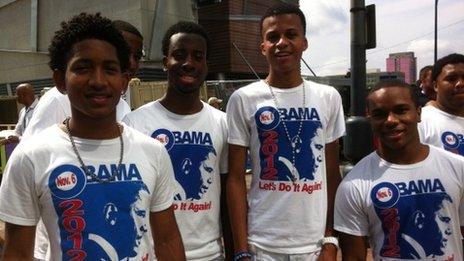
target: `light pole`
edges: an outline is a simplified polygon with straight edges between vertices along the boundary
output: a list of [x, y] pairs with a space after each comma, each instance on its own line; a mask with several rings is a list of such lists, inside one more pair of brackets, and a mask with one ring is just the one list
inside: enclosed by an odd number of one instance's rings
[[436, 63], [437, 59], [437, 12], [438, 0], [435, 0], [435, 20], [434, 37], [434, 64]]

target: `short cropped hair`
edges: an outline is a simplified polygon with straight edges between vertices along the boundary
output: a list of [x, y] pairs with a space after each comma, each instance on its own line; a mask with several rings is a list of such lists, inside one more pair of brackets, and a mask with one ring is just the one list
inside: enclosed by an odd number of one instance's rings
[[61, 28], [56, 32], [48, 49], [50, 58], [49, 65], [52, 70], [58, 70], [65, 71], [66, 69], [67, 63], [73, 54], [73, 46], [75, 44], [88, 39], [96, 39], [108, 42], [115, 47], [122, 72], [126, 71], [129, 66], [129, 48], [120, 31], [115, 27], [110, 19], [101, 16], [100, 13], [92, 14], [82, 13], [66, 21], [61, 23]]
[[404, 81], [396, 79], [391, 79], [387, 80], [383, 80], [377, 83], [369, 92], [367, 96], [367, 99], [369, 99], [370, 95], [375, 92], [381, 89], [395, 87], [404, 88], [408, 90], [410, 94], [410, 96], [416, 108], [419, 107], [419, 101], [417, 95], [414, 91], [412, 87], [404, 82]]
[[280, 15], [285, 14], [295, 14], [299, 16], [303, 30], [304, 34], [306, 34], [306, 21], [305, 17], [303, 13], [299, 7], [293, 4], [285, 3], [281, 2], [281, 3], [276, 4], [268, 8], [265, 13], [261, 18], [260, 23], [260, 32], [262, 32], [263, 25], [263, 21], [268, 17]]
[[170, 41], [171, 37], [175, 34], [179, 33], [196, 34], [204, 38], [206, 43], [206, 58], [209, 59], [210, 40], [208, 36], [207, 32], [203, 27], [196, 23], [188, 21], [180, 21], [169, 28], [166, 32], [163, 38], [162, 43], [162, 52], [164, 56], [168, 56]]
[[135, 35], [139, 37], [143, 40], [143, 37], [139, 30], [136, 27], [129, 23], [125, 21], [119, 20], [114, 20], [113, 23], [116, 28], [120, 31], [123, 31], [128, 32]]
[[420, 78], [424, 76], [423, 75], [428, 71], [432, 71], [433, 70], [433, 66], [431, 65], [426, 65], [428, 66], [424, 66], [423, 69], [422, 67], [419, 73]]
[[443, 68], [444, 67], [449, 64], [456, 64], [463, 63], [464, 65], [464, 55], [456, 53], [454, 53], [443, 57], [437, 60], [433, 67], [432, 74], [432, 81], [436, 81]]

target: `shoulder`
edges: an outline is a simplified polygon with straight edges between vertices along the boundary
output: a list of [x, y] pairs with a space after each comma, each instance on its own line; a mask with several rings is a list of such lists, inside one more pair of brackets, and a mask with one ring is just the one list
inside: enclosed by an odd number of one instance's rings
[[158, 101], [153, 101], [148, 103], [128, 113], [125, 117], [130, 119], [134, 119], [145, 115], [151, 113], [156, 112], [156, 103], [158, 103]]
[[309, 91], [315, 93], [313, 94], [318, 95], [322, 97], [327, 97], [340, 96], [337, 90], [333, 87], [328, 85], [322, 84], [307, 80], [304, 80], [306, 85], [308, 86]]
[[45, 151], [48, 153], [55, 148], [57, 148], [56, 144], [59, 144], [65, 136], [65, 133], [61, 130], [57, 124], [46, 128], [38, 133], [33, 135], [27, 139], [20, 142], [18, 146], [15, 150], [19, 150], [27, 154], [32, 154], [41, 153]]
[[260, 80], [247, 85], [242, 87], [238, 89], [233, 93], [231, 97], [232, 99], [232, 96], [247, 97], [251, 97], [264, 91], [265, 84]]
[[151, 137], [146, 135], [131, 127], [124, 123], [122, 123], [124, 127], [124, 134], [125, 138], [130, 141], [131, 145], [135, 146], [140, 147], [143, 149], [153, 150], [158, 151], [163, 149], [164, 147], [158, 140], [154, 139]]
[[367, 178], [370, 175], [367, 173], [371, 173], [377, 169], [378, 168], [380, 161], [380, 159], [376, 152], [377, 151], [374, 151], [360, 160], [346, 176], [343, 180], [344, 181], [348, 181]]
[[430, 148], [430, 153], [432, 157], [436, 158], [440, 161], [443, 162], [448, 161], [452, 165], [458, 167], [458, 166], [462, 167], [463, 172], [464, 170], [464, 157], [461, 155], [452, 152], [430, 145], [427, 146]]

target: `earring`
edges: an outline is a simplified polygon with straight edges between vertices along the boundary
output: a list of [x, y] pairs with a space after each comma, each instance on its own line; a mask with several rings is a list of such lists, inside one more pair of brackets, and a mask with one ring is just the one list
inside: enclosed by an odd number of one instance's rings
[[166, 72], [167, 70], [166, 66], [165, 68], [164, 66], [163, 71]]

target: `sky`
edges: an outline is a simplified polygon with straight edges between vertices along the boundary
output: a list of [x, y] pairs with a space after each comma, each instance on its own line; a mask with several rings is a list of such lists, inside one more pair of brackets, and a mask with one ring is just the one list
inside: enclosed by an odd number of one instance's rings
[[[376, 14], [377, 48], [366, 50], [367, 69], [379, 69], [386, 72], [386, 59], [390, 53], [413, 51], [417, 60], [417, 72], [424, 66], [434, 63], [434, 14], [435, 0], [365, 0], [366, 5], [375, 4]], [[307, 38], [310, 46], [303, 54], [304, 59], [318, 76], [344, 74], [350, 69], [350, 0], [299, 0], [300, 7], [305, 14], [307, 22]], [[464, 53], [464, 0], [438, 0], [438, 49], [437, 54], [438, 58], [454, 52]], [[312, 75], [306, 66], [302, 64], [302, 73]]]

